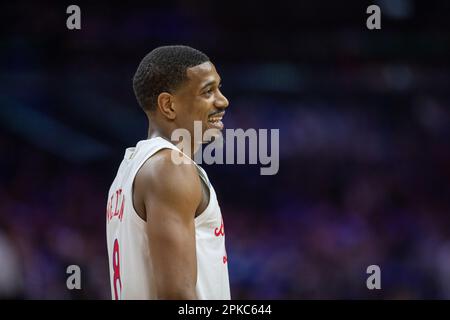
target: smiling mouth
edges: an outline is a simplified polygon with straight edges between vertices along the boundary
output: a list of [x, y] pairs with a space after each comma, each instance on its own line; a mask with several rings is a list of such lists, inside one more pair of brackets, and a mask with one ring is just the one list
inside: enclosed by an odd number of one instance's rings
[[224, 117], [224, 112], [217, 114], [213, 116], [209, 117], [208, 122], [211, 125], [209, 126], [217, 129], [222, 130], [224, 126], [222, 121], [223, 115]]

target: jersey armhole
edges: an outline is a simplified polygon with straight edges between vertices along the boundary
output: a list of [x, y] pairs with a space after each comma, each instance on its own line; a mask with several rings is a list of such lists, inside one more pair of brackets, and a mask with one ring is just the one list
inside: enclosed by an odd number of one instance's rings
[[133, 177], [130, 188], [131, 188], [130, 192], [131, 196], [131, 208], [133, 212], [132, 217], [133, 215], [133, 220], [137, 221], [140, 224], [144, 223], [145, 225], [147, 222], [148, 218], [147, 216], [147, 220], [144, 220], [138, 213], [134, 205], [134, 184], [136, 177], [138, 173], [141, 168], [145, 163], [147, 161], [152, 157], [158, 153], [163, 150], [169, 149], [173, 149], [171, 147], [165, 146], [153, 153], [143, 159], [138, 165], [134, 171]]

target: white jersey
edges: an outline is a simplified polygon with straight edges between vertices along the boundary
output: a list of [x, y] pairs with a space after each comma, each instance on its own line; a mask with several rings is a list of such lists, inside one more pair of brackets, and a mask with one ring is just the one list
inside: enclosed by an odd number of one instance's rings
[[[133, 205], [132, 187], [136, 174], [145, 161], [158, 151], [167, 148], [181, 151], [170, 142], [160, 137], [139, 141], [135, 147], [126, 149], [124, 157], [109, 191], [107, 206], [107, 241], [112, 299], [155, 299], [154, 278], [159, 276], [153, 273], [149, 249], [149, 243], [146, 228], [146, 223], [136, 212]], [[195, 225], [197, 268], [196, 292], [199, 299], [222, 300], [230, 300], [230, 293], [227, 258], [225, 243], [224, 227], [221, 212], [215, 192], [204, 170], [196, 164], [200, 176], [209, 188], [210, 199], [206, 209], [195, 218]]]

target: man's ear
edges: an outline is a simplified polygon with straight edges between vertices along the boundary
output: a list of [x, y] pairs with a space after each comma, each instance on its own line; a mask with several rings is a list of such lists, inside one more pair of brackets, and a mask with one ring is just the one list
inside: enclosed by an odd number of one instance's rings
[[159, 94], [157, 101], [159, 110], [160, 110], [163, 115], [167, 118], [173, 121], [176, 117], [176, 112], [174, 102], [174, 97], [170, 94], [166, 92], [163, 92]]

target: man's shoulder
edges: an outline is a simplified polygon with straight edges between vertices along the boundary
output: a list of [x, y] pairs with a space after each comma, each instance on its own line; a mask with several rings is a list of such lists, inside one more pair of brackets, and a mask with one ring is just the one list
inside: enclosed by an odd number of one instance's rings
[[180, 151], [176, 149], [165, 148], [158, 151], [146, 160], [143, 164], [141, 168], [145, 173], [150, 174], [160, 174], [183, 173], [196, 172], [196, 167], [193, 161], [190, 159]]
[[146, 160], [136, 174], [135, 183], [137, 186], [142, 185], [147, 188], [151, 187], [153, 191], [159, 190], [176, 189], [187, 187], [194, 187], [199, 182], [197, 169], [193, 161], [177, 150], [165, 148], [160, 150]]

